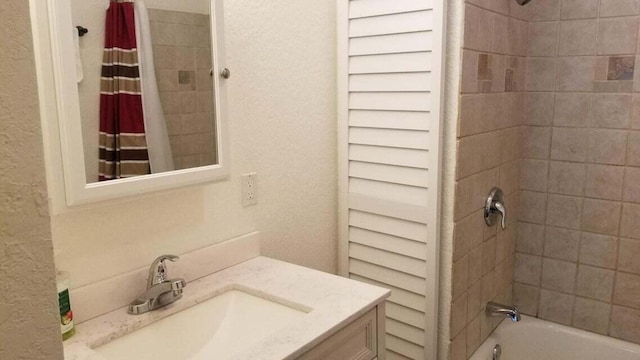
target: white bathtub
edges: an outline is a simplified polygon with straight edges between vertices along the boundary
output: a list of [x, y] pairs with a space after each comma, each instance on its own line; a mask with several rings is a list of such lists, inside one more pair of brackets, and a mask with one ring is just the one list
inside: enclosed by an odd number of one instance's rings
[[496, 330], [479, 348], [472, 356], [470, 360], [492, 360], [493, 350], [497, 343], [502, 347], [502, 355], [501, 360], [640, 360], [640, 345], [630, 343], [530, 317], [524, 316], [520, 322], [503, 321]]

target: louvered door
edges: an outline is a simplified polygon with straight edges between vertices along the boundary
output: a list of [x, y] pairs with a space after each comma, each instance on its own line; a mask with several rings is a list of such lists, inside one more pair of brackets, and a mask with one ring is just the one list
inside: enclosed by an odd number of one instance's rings
[[351, 278], [392, 289], [392, 294], [387, 303], [386, 335], [387, 359], [435, 359], [437, 342], [437, 277], [441, 118], [443, 12], [444, 0], [338, 0], [339, 120], [341, 273]]

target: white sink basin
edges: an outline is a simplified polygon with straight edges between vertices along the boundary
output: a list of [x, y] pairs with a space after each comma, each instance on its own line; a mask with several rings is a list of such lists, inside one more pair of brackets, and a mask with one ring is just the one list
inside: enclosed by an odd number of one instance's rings
[[107, 359], [135, 359], [140, 360], [181, 359], [227, 359], [239, 350], [244, 349], [262, 340], [269, 335], [289, 325], [305, 316], [307, 312], [259, 297], [238, 289], [232, 289], [206, 301], [186, 309], [108, 343], [92, 349]]

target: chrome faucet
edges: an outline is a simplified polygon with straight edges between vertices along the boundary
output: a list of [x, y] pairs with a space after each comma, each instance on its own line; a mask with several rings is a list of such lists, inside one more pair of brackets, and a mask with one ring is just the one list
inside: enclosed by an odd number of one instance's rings
[[153, 261], [150, 267], [149, 272], [146, 291], [129, 304], [128, 313], [136, 315], [144, 313], [163, 307], [170, 304], [180, 299], [183, 293], [183, 289], [186, 285], [185, 279], [167, 279], [167, 268], [165, 264], [165, 260], [169, 260], [173, 262], [177, 261], [180, 257], [173, 255], [162, 255]]
[[488, 316], [505, 316], [509, 318], [514, 322], [517, 322], [521, 320], [521, 316], [519, 310], [514, 306], [508, 306], [492, 302], [487, 303], [485, 311]]

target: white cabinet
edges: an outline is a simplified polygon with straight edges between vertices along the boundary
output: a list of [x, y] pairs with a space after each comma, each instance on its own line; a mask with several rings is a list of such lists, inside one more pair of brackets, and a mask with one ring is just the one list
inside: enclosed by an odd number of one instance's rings
[[384, 302], [379, 305], [349, 324], [327, 339], [300, 357], [300, 360], [384, 360]]

